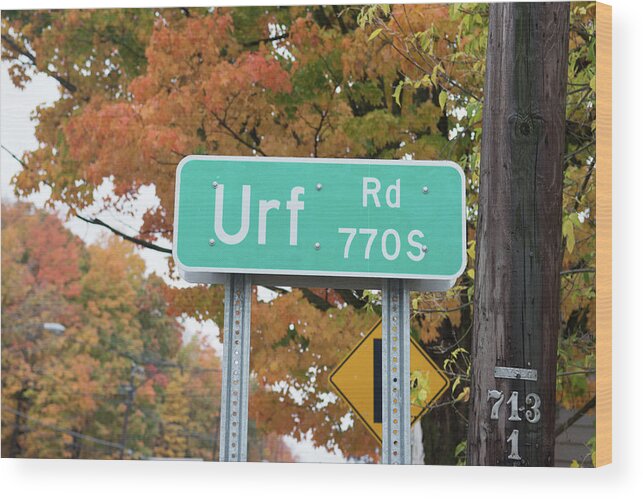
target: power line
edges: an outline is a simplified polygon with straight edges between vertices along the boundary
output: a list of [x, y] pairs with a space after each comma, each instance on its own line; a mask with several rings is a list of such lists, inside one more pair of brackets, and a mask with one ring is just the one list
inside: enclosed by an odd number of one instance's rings
[[[166, 361], [162, 359], [157, 360], [147, 359], [139, 355], [114, 348], [110, 350], [117, 355], [123, 357], [140, 365], [153, 365], [160, 368], [175, 368], [184, 371], [200, 373], [203, 372], [221, 372], [221, 368], [209, 368], [193, 367], [189, 368], [180, 364], [174, 362]], [[68, 335], [67, 339], [91, 349], [97, 348], [99, 345], [92, 345], [82, 340], [69, 336]], [[110, 368], [113, 369], [122, 369], [120, 368]]]
[[[31, 421], [37, 425], [56, 432], [68, 434], [75, 437], [87, 440], [93, 443], [119, 449], [121, 449], [121, 444], [104, 440], [99, 438], [88, 435], [82, 434], [78, 432], [57, 427], [43, 422], [25, 414], [24, 412], [15, 410], [8, 408], [3, 408], [9, 412], [18, 415], [23, 418]], [[180, 425], [176, 423], [167, 423], [167, 430], [175, 431], [180, 434], [185, 436], [211, 445], [215, 444], [216, 437], [202, 433], [196, 432], [190, 432]], [[10, 425], [26, 430], [32, 430], [34, 426], [24, 425], [20, 425], [13, 423]], [[125, 452], [129, 454], [133, 452], [130, 448], [125, 447]]]
[[64, 433], [72, 436], [78, 438], [89, 441], [93, 443], [126, 451], [128, 453], [134, 453], [131, 449], [127, 448], [120, 444], [77, 432], [77, 431], [61, 428], [44, 422], [38, 419], [28, 415], [22, 411], [12, 409], [4, 406], [2, 410], [3, 410], [26, 419], [38, 425], [56, 432]]

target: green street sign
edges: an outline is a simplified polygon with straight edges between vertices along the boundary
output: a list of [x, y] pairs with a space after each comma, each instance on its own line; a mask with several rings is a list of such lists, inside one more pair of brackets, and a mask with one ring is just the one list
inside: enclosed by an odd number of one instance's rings
[[182, 276], [192, 282], [221, 282], [226, 273], [242, 273], [257, 276], [256, 283], [277, 283], [287, 275], [291, 285], [326, 286], [369, 285], [383, 278], [409, 279], [414, 289], [447, 289], [463, 271], [466, 263], [465, 185], [463, 171], [450, 161], [426, 161], [186, 156], [177, 167], [173, 255]]

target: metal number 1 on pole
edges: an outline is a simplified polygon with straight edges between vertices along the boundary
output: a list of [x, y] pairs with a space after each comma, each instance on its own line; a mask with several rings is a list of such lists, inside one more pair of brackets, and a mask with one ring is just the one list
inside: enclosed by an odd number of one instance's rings
[[222, 381], [220, 441], [220, 461], [229, 461], [246, 462], [247, 456], [248, 393], [250, 344], [250, 324], [252, 293], [250, 276], [243, 274], [229, 274], [226, 279], [225, 286], [224, 335]]

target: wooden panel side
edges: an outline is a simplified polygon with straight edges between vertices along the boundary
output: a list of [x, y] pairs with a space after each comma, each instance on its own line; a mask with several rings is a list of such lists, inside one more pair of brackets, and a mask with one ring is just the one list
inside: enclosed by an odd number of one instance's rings
[[597, 298], [596, 296], [597, 372], [596, 434], [596, 465], [600, 466], [611, 463], [612, 459], [612, 9], [610, 5], [597, 3], [596, 21], [597, 25], [597, 71], [596, 79], [597, 93], [596, 97], [597, 107], [597, 156], [596, 169], [597, 181], [596, 212], [597, 224], [596, 263], [597, 267], [596, 280]]

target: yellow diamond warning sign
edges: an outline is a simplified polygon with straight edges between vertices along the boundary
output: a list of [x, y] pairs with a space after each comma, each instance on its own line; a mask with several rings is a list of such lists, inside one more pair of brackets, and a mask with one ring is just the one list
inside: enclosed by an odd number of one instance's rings
[[[382, 439], [382, 332], [380, 320], [373, 328], [353, 349], [331, 374], [329, 380], [334, 389], [343, 398], [381, 445]], [[426, 402], [424, 406], [411, 404], [411, 425], [418, 421], [428, 409], [445, 391], [449, 385], [448, 378], [415, 340], [411, 338], [410, 366], [412, 374], [419, 371], [423, 378], [428, 380], [428, 384]]]

